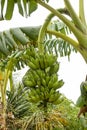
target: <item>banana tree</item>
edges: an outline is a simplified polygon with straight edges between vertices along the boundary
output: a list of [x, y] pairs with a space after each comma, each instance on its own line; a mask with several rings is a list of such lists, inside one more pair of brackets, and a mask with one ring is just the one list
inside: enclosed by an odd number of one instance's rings
[[[87, 45], [86, 41], [87, 39], [86, 34], [87, 36], [86, 22], [84, 14], [84, 11], [83, 0], [79, 0], [79, 18], [73, 9], [72, 6], [68, 0], [64, 0], [65, 4], [65, 8], [63, 9], [59, 9], [57, 10], [51, 7], [47, 2], [49, 2], [49, 0], [44, 1], [38, 0], [24, 0], [21, 5], [21, 1], [12, 0], [12, 2], [11, 2], [8, 0], [7, 3], [7, 7], [5, 15], [4, 15], [3, 11], [4, 11], [5, 0], [1, 0], [1, 11], [0, 17], [1, 20], [6, 19], [11, 19], [14, 9], [14, 5], [17, 4], [18, 6], [19, 12], [24, 16], [30, 15], [31, 13], [37, 9], [37, 5], [39, 4], [41, 5], [50, 11], [51, 11], [51, 13], [47, 18], [44, 24], [40, 30], [38, 41], [38, 45], [40, 53], [44, 51], [43, 48], [44, 41], [44, 37], [45, 33], [52, 34], [50, 35], [55, 35], [57, 37], [62, 39], [70, 44], [78, 51], [79, 51], [87, 63]], [[5, 49], [4, 51], [2, 45], [0, 48], [1, 49], [0, 51], [4, 53], [7, 56], [9, 53], [10, 55], [9, 51], [10, 49], [7, 49], [9, 45], [10, 48], [12, 48], [14, 51], [14, 48], [19, 49], [23, 49], [24, 46], [20, 47], [22, 46], [18, 47], [15, 43], [15, 41], [13, 39], [13, 34], [15, 39], [16, 36], [16, 42], [20, 41], [21, 37], [19, 37], [23, 34], [24, 39], [22, 40], [25, 40], [20, 42], [23, 44], [24, 42], [26, 43], [30, 43], [29, 39], [26, 36], [25, 38], [24, 32], [20, 32], [20, 29], [16, 28], [18, 29], [13, 30], [9, 30], [11, 31], [11, 35], [8, 31], [8, 33], [4, 32], [5, 35], [2, 34], [4, 33], [1, 33], [0, 42], [2, 42]], [[62, 33], [61, 31], [57, 30], [53, 30], [48, 28], [48, 26], [51, 20], [54, 16], [56, 16], [68, 26], [71, 31], [75, 36], [77, 40], [74, 40], [68, 36]], [[6, 71], [6, 75], [8, 76], [5, 80], [5, 89], [6, 87], [7, 79], [9, 76], [9, 71]], [[64, 14], [68, 15], [71, 19], [72, 20], [67, 20], [69, 19], [65, 16], [62, 14]], [[29, 8], [29, 12], [27, 9], [27, 4]], [[5, 37], [5, 42], [3, 37], [4, 35]], [[49, 43], [53, 44], [53, 42], [51, 42]], [[21, 29], [22, 31], [24, 30], [22, 29]], [[19, 33], [19, 35], [16, 34]], [[51, 44], [50, 48], [52, 46]], [[6, 46], [7, 45], [8, 43], [8, 46]], [[8, 68], [7, 70], [9, 70]], [[4, 99], [3, 100], [4, 102]]]
[[[71, 19], [70, 21], [66, 16], [62, 15], [61, 11], [60, 10], [60, 9], [57, 10], [48, 4], [46, 4], [50, 1], [48, 0], [42, 0], [44, 1], [40, 0], [30, 0], [22, 1], [22, 4], [21, 1], [16, 1], [14, 0], [11, 2], [8, 0], [7, 3], [5, 16], [3, 12], [4, 10], [5, 0], [2, 0], [1, 3], [1, 19], [11, 19], [14, 9], [14, 5], [16, 4], [18, 5], [19, 13], [23, 16], [27, 16], [31, 14], [31, 13], [37, 9], [38, 5], [39, 4], [51, 12], [54, 15], [50, 18], [49, 19], [50, 22], [53, 16], [56, 16], [68, 26], [76, 38], [76, 40], [73, 40], [73, 39], [69, 37], [64, 35], [60, 32], [50, 30], [46, 30], [47, 33], [54, 35], [56, 35], [56, 37], [59, 37], [65, 40], [66, 41], [70, 42], [68, 43], [70, 44], [76, 48], [76, 50], [80, 52], [86, 62], [87, 62], [87, 35], [86, 37], [87, 33], [86, 22], [84, 11], [84, 0], [79, 0], [79, 15], [77, 15], [71, 4], [69, 0], [64, 0], [65, 5], [65, 9], [64, 10], [66, 9], [65, 14], [69, 15]], [[28, 5], [28, 9], [27, 11], [27, 7]]]

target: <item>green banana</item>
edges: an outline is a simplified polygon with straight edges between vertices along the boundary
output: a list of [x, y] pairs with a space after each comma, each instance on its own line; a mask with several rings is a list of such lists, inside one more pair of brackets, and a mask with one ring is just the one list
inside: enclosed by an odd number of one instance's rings
[[64, 84], [63, 80], [59, 80], [58, 83], [58, 88], [62, 87]]
[[40, 78], [36, 72], [37, 71], [32, 71], [33, 76], [32, 79], [33, 77], [36, 83], [37, 83], [38, 80], [40, 80]]
[[35, 60], [35, 63], [38, 69], [40, 68], [39, 59], [37, 57]]
[[28, 70], [24, 76], [22, 80], [24, 85], [27, 86], [31, 87], [35, 87], [36, 85], [36, 83], [33, 77], [33, 75], [31, 71], [32, 70]]
[[39, 96], [41, 92], [39, 88], [36, 88], [36, 92]]
[[37, 68], [37, 66], [30, 61], [29, 60], [27, 64], [31, 69], [36, 70]]
[[40, 67], [38, 58], [37, 60], [32, 57], [30, 57], [30, 60], [36, 67], [38, 70]]
[[53, 77], [53, 85], [57, 80], [58, 82], [58, 75], [56, 73], [52, 75]]
[[57, 80], [53, 85], [53, 87], [55, 90], [58, 89], [59, 82]]
[[49, 60], [49, 66], [51, 66], [55, 63], [57, 59], [56, 56], [54, 56], [50, 55], [49, 58], [48, 62]]
[[52, 54], [50, 54], [46, 53], [45, 56], [46, 60], [47, 58], [47, 63], [49, 67], [53, 65], [57, 60], [57, 57]]
[[60, 96], [60, 93], [56, 93], [54, 89], [54, 91], [52, 90], [51, 89], [49, 100], [49, 102], [56, 103]]
[[49, 89], [53, 88], [53, 86], [55, 83], [56, 81], [57, 83], [58, 78], [57, 80], [57, 75], [55, 74], [51, 76], [49, 81], [48, 86]]
[[41, 92], [45, 93], [45, 89], [42, 85], [40, 89], [41, 89]]
[[52, 103], [55, 105], [57, 105], [61, 103], [64, 99], [60, 97], [59, 97]]
[[37, 103], [39, 100], [40, 99], [35, 97], [37, 96], [33, 96], [29, 98], [29, 101], [33, 103]]
[[53, 75], [49, 81], [48, 86], [49, 89], [53, 88]]
[[36, 91], [37, 90], [32, 88], [30, 91], [30, 95], [33, 96], [34, 96], [38, 95]]
[[37, 73], [40, 78], [43, 77], [43, 73], [45, 73], [40, 69], [36, 70]]
[[29, 49], [26, 50], [26, 53], [27, 57], [31, 57], [30, 56], [34, 58], [35, 58], [35, 54], [36, 56], [35, 52], [36, 51], [34, 51], [29, 48]]
[[47, 60], [45, 55], [43, 61], [44, 59], [44, 63], [45, 69], [49, 67], [48, 61]]
[[46, 80], [43, 78], [41, 78], [41, 82], [43, 86], [46, 86]]
[[49, 101], [50, 103], [55, 101], [54, 96], [55, 95], [51, 95], [49, 98]]
[[49, 71], [50, 75], [57, 73], [59, 69], [59, 65], [60, 64], [56, 63], [55, 64], [51, 66]]
[[46, 85], [48, 85], [50, 78], [50, 76], [48, 75], [46, 75]]
[[28, 87], [35, 87], [36, 83], [35, 85], [32, 81], [29, 81], [27, 80], [23, 82], [24, 85]]
[[40, 88], [41, 86], [41, 81], [39, 79], [37, 82], [38, 87]]
[[52, 88], [49, 93], [50, 95], [50, 96], [55, 94], [55, 90]]
[[41, 55], [39, 57], [40, 68], [43, 70], [45, 69], [44, 62], [44, 58], [43, 57], [45, 56]]

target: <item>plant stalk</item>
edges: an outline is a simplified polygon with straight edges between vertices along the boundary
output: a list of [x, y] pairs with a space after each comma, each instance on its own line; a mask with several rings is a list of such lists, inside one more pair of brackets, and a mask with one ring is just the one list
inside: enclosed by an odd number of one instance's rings
[[50, 14], [46, 19], [39, 32], [38, 40], [38, 44], [39, 52], [42, 53], [44, 52], [43, 41], [44, 43], [44, 38], [46, 31], [48, 25], [51, 19], [54, 15], [52, 14]]
[[[72, 19], [74, 23], [79, 30], [85, 34], [87, 34], [87, 28], [86, 30], [85, 26], [81, 21], [77, 15], [69, 1], [70, 0], [64, 0], [65, 4], [66, 7], [69, 12]], [[80, 4], [84, 3], [82, 1], [84, 0], [79, 1], [82, 3]], [[84, 8], [79, 8], [82, 9]], [[80, 12], [82, 11], [81, 9]], [[80, 6], [82, 6], [81, 4]], [[83, 15], [83, 12], [82, 13]]]
[[84, 10], [84, 0], [79, 0], [79, 17], [82, 23], [86, 26], [87, 26], [86, 23], [85, 15]]
[[79, 46], [79, 43], [74, 40], [68, 36], [64, 35], [63, 33], [52, 30], [47, 30], [46, 32], [50, 34], [55, 35], [57, 37], [59, 37], [68, 42], [75, 48], [78, 50]]
[[[77, 30], [77, 26], [76, 28], [75, 25], [69, 20], [58, 11], [53, 8], [49, 5], [44, 2], [40, 1], [42, 0], [37, 0], [37, 4], [38, 3], [50, 11], [56, 16], [62, 20], [70, 29], [76, 37], [78, 40], [78, 41], [81, 40], [79, 41], [83, 40], [81, 38], [83, 37], [83, 33], [78, 29]], [[87, 45], [85, 45], [86, 46], [87, 48]]]

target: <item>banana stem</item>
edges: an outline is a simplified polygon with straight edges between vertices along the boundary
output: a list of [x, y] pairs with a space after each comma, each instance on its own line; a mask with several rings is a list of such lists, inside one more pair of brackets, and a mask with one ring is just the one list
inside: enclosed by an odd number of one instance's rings
[[81, 48], [80, 44], [71, 38], [59, 32], [50, 30], [45, 31], [50, 34], [55, 35], [57, 37], [59, 37], [63, 39], [68, 42], [70, 43], [68, 44], [70, 44], [76, 49], [78, 49], [76, 50], [80, 52], [80, 53], [83, 57], [87, 64], [87, 49], [85, 49]]
[[67, 36], [62, 33], [56, 31], [50, 30], [45, 31], [50, 34], [55, 35], [57, 37], [59, 37], [68, 42], [75, 48], [78, 50], [79, 48], [79, 43], [74, 40], [71, 38]]
[[[39, 50], [41, 53], [45, 51], [44, 50], [43, 44], [44, 38], [46, 31], [47, 27], [49, 24], [51, 20], [55, 15], [52, 13], [50, 14], [49, 14], [45, 21], [43, 25], [40, 29], [38, 39], [38, 46]], [[57, 10], [60, 10], [58, 11], [67, 15], [69, 15], [66, 9], [64, 8], [63, 10], [62, 8]]]
[[[43, 43], [45, 34], [47, 29], [47, 27], [49, 24], [51, 20], [55, 15], [52, 13], [50, 13], [46, 19], [43, 25], [40, 29], [38, 39], [38, 46], [40, 53], [43, 53], [44, 51]], [[66, 9], [67, 8], [61, 8], [56, 11], [58, 11], [63, 14], [69, 15], [70, 17], [70, 15]]]
[[4, 93], [6, 93], [6, 89], [8, 80], [10, 75], [10, 71], [7, 69], [6, 68], [5, 73], [4, 86]]
[[[69, 12], [71, 17], [73, 20], [73, 21], [78, 29], [85, 34], [86, 34], [87, 31], [86, 30], [85, 26], [81, 21], [77, 15], [69, 1], [70, 0], [64, 0], [65, 4], [66, 7]], [[82, 2], [81, 3], [82, 5]], [[80, 9], [81, 9], [81, 8], [80, 7]]]
[[[44, 23], [39, 32], [38, 41], [38, 46], [39, 50], [41, 53], [44, 52], [43, 43], [45, 34], [47, 27], [49, 24], [51, 20], [55, 15], [52, 13], [50, 14], [49, 14]], [[69, 15], [66, 9], [65, 8], [61, 9], [63, 8], [59, 9], [58, 10], [58, 11], [67, 15]]]
[[84, 0], [79, 0], [79, 17], [83, 24], [86, 26], [86, 21], [84, 11]]
[[12, 73], [12, 71], [11, 71], [9, 76], [10, 86], [10, 91], [12, 91], [14, 89], [13, 84]]
[[38, 40], [38, 44], [39, 52], [41, 53], [45, 52], [44, 51], [43, 43], [46, 30], [49, 23], [51, 19], [54, 15], [52, 14], [50, 14], [46, 19], [44, 23], [39, 32]]
[[83, 36], [82, 32], [78, 29], [77, 30], [77, 26], [76, 28], [75, 25], [69, 20], [58, 11], [53, 8], [44, 2], [40, 1], [42, 0], [37, 0], [37, 4], [38, 3], [50, 11], [56, 16], [62, 20], [70, 29], [76, 37], [78, 40], [78, 42], [80, 38], [80, 41]]

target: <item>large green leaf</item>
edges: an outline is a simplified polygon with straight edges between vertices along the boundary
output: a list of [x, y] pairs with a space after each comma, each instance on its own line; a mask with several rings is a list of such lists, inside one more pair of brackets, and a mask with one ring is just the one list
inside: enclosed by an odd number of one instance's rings
[[20, 28], [26, 35], [27, 36], [32, 40], [36, 41], [38, 38], [39, 31], [41, 26], [35, 26], [37, 27], [32, 26], [30, 27], [22, 27]]
[[51, 52], [49, 53], [54, 53], [58, 56], [63, 57], [64, 56], [68, 56], [68, 59], [72, 51], [76, 52], [75, 48], [72, 47], [69, 43], [64, 41], [64, 40], [57, 38], [53, 38], [55, 39], [51, 39], [45, 40], [44, 44], [45, 50], [46, 51]]
[[5, 17], [7, 20], [10, 20], [12, 17], [14, 9], [14, 3], [15, 5], [14, 0], [8, 0], [7, 3], [7, 7]]
[[19, 12], [23, 17], [23, 10], [21, 0], [17, 0], [18, 8]]
[[29, 15], [37, 9], [37, 4], [35, 0], [29, 0]]
[[3, 33], [0, 32], [0, 50], [3, 54], [7, 56], [9, 52], [9, 51], [6, 46], [4, 37]]
[[[17, 4], [19, 13], [23, 16], [28, 17], [26, 16], [30, 16], [30, 14], [36, 10], [38, 8], [36, 0], [10, 0], [4, 1], [6, 0], [1, 0], [1, 7], [0, 16], [0, 20], [5, 20], [3, 19], [10, 20], [12, 18], [13, 14], [15, 7], [14, 9], [15, 4]], [[4, 8], [6, 8], [6, 12], [5, 13]]]
[[25, 48], [27, 44], [27, 48], [30, 44], [34, 44], [32, 45], [37, 46], [37, 42], [39, 31], [41, 26], [36, 26], [38, 27], [26, 27], [18, 28], [14, 28], [1, 32], [0, 33], [0, 53], [2, 53], [2, 59], [4, 54], [5, 55], [8, 56], [6, 55], [13, 53], [11, 52], [19, 48], [19, 51], [24, 48], [25, 45]]
[[[19, 48], [19, 50], [24, 48], [25, 45], [29, 46], [30, 44], [34, 44], [32, 45], [37, 46], [38, 44], [38, 37], [41, 26], [29, 26], [31, 27], [27, 27], [13, 28], [11, 29], [3, 32], [1, 33], [0, 34], [2, 44], [1, 42], [0, 46], [1, 46], [0, 50], [4, 55], [7, 52], [12, 52], [12, 50], [17, 50], [15, 49]], [[70, 45], [70, 44], [59, 38], [53, 38], [55, 37], [48, 35], [50, 34], [46, 34], [45, 40], [44, 43], [45, 51], [47, 51], [55, 53], [56, 55], [65, 56], [67, 55], [70, 56], [71, 52], [76, 50]], [[53, 29], [51, 30], [56, 30], [61, 32], [61, 31], [65, 34], [70, 33], [69, 31], [64, 24], [60, 23], [59, 22], [59, 21], [52, 23], [49, 28]], [[5, 51], [5, 53], [3, 49], [7, 50]]]
[[1, 12], [0, 16], [0, 20], [3, 20], [3, 7], [4, 9], [5, 0], [1, 0], [1, 10], [0, 14]]
[[23, 0], [24, 14], [26, 18], [28, 14], [27, 13], [27, 0]]
[[26, 100], [27, 96], [27, 92], [28, 93], [26, 88], [22, 88], [24, 87], [20, 84], [19, 86], [14, 88], [14, 89], [11, 90], [13, 91], [7, 91], [7, 98], [8, 96], [7, 103], [7, 113], [12, 112], [15, 118], [18, 118], [16, 117], [21, 118], [25, 116], [29, 116], [30, 114], [30, 107], [31, 107], [30, 103]]

